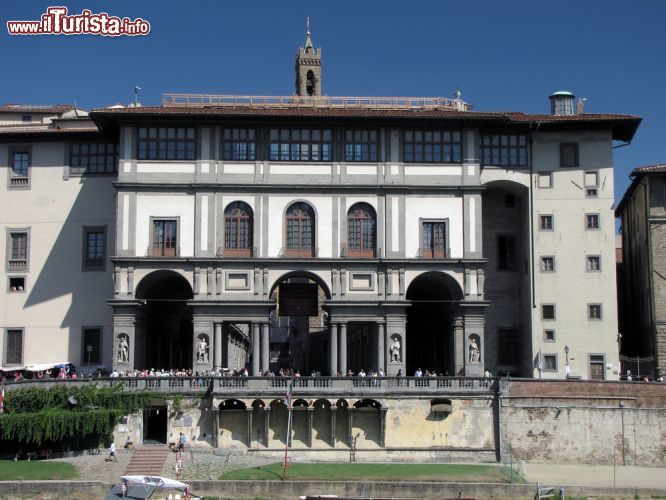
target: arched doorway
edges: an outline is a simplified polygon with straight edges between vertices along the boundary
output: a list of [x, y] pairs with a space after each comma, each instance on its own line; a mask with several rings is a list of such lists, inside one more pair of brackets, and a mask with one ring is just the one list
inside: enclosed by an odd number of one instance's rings
[[462, 298], [462, 292], [459, 286], [452, 277], [440, 272], [430, 272], [421, 275], [414, 280], [408, 288], [406, 298], [411, 302], [411, 306], [407, 309], [407, 336], [408, 340], [406, 374], [412, 376], [419, 368], [423, 373], [428, 370], [443, 374], [455, 375], [454, 370], [455, 363], [454, 358], [453, 321], [457, 311], [459, 302]]
[[193, 333], [192, 312], [186, 301], [193, 299], [192, 288], [185, 278], [173, 271], [156, 271], [145, 277], [137, 286], [136, 297], [145, 301], [142, 334], [138, 335], [135, 368], [175, 369], [192, 368]]
[[331, 295], [326, 283], [317, 275], [303, 271], [298, 271], [285, 274], [275, 283], [271, 292], [271, 297], [278, 305], [271, 315], [270, 347], [271, 355], [270, 369], [275, 372], [282, 370], [299, 371], [301, 375], [310, 375], [314, 372], [324, 373], [327, 369], [328, 335], [328, 325], [323, 307], [324, 303]]

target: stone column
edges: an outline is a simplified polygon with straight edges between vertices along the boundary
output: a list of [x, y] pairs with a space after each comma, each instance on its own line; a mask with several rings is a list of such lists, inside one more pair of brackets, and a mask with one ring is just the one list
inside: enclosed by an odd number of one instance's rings
[[382, 370], [386, 374], [385, 363], [385, 327], [383, 323], [377, 323], [377, 343], [376, 347], [377, 367], [378, 370]]
[[267, 405], [264, 409], [264, 443], [265, 447], [269, 447], [269, 439], [270, 433], [269, 435], [270, 413], [270, 406]]
[[308, 416], [308, 429], [307, 446], [312, 449], [313, 419], [314, 409], [313, 407], [309, 407], [307, 408]]
[[454, 319], [454, 339], [455, 367], [455, 371], [452, 375], [457, 375], [465, 365], [465, 355], [466, 345], [464, 339], [464, 328], [462, 316], [459, 316]]
[[340, 323], [340, 330], [339, 334], [340, 338], [339, 345], [339, 370], [344, 376], [347, 372], [347, 323]]
[[261, 375], [260, 370], [260, 324], [256, 323], [252, 323], [252, 375], [257, 376]]
[[261, 340], [262, 348], [262, 360], [261, 371], [264, 372], [269, 370], [270, 362], [270, 346], [269, 327], [269, 323], [265, 323], [261, 325], [262, 327], [262, 342]]
[[222, 352], [223, 348], [222, 343], [222, 323], [216, 323], [214, 328], [215, 334], [214, 344], [215, 360], [215, 369], [219, 369], [222, 368]]
[[337, 406], [333, 405], [332, 404], [330, 408], [331, 428], [331, 446], [334, 448], [336, 444], [336, 422], [337, 410]]
[[329, 372], [330, 376], [336, 376], [337, 370], [337, 365], [338, 351], [337, 346], [338, 328], [338, 324], [332, 324], [330, 329], [329, 336]]
[[380, 445], [382, 448], [385, 447], [386, 423], [386, 417], [387, 409], [386, 407], [382, 407], [379, 412], [380, 438]]
[[246, 407], [247, 423], [247, 444], [248, 448], [251, 448], [252, 437], [253, 415], [253, 409], [250, 405], [250, 407]]

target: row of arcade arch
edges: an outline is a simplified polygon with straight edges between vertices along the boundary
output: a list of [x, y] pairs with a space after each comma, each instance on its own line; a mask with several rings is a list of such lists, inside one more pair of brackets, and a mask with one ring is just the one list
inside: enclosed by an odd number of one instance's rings
[[[402, 375], [412, 375], [418, 370], [432, 370], [441, 375], [455, 375], [458, 369], [455, 354], [454, 328], [462, 295], [461, 287], [450, 275], [440, 272], [426, 272], [413, 279], [406, 291], [406, 298], [410, 305], [406, 309], [406, 339], [400, 336], [400, 352], [390, 351], [391, 332], [383, 332], [383, 325], [378, 325], [375, 317], [346, 324], [347, 347], [339, 346], [340, 357], [348, 358], [338, 366], [344, 366], [343, 374], [382, 369], [389, 375], [385, 368], [392, 361], [401, 363]], [[189, 368], [196, 370], [198, 361], [206, 361], [216, 368], [217, 362], [213, 363], [213, 349], [220, 349], [208, 335], [193, 340], [193, 310], [189, 303], [193, 298], [192, 288], [187, 279], [175, 271], [162, 270], [152, 272], [142, 279], [137, 287], [135, 296], [142, 304], [141, 319], [136, 321], [136, 333], [133, 339], [118, 334], [116, 341], [117, 361], [128, 359], [127, 351], [134, 348], [133, 363], [135, 368], [176, 369]], [[315, 274], [304, 271], [287, 273], [274, 284], [270, 296], [273, 300], [278, 295], [277, 291], [283, 284], [304, 283], [317, 287], [317, 294], [320, 298], [315, 318], [277, 317], [271, 319], [270, 329], [284, 331], [280, 346], [270, 331], [270, 348], [253, 349], [252, 343], [259, 340], [259, 336], [253, 337], [250, 324], [245, 331], [235, 332], [244, 342], [237, 342], [238, 369], [247, 368], [250, 374], [269, 370], [275, 373], [284, 367], [300, 371], [302, 375], [318, 372], [324, 375], [329, 374], [330, 341], [327, 306], [323, 303], [331, 300], [331, 294], [326, 284]], [[385, 344], [386, 355], [378, 354], [379, 336], [388, 337], [380, 342]], [[228, 366], [230, 347], [226, 347], [221, 366]], [[285, 309], [289, 306], [281, 303], [280, 308]], [[225, 339], [233, 333], [225, 332]]]
[[[383, 447], [385, 443], [385, 427], [386, 407], [375, 399], [360, 399], [354, 402], [343, 399], [332, 401], [324, 398], [315, 400], [297, 399], [292, 401], [292, 422], [289, 446], [296, 448], [354, 448]], [[218, 404], [217, 435], [216, 446], [221, 448], [240, 447], [271, 449], [280, 449], [287, 445], [288, 409], [286, 401], [282, 399], [244, 401], [236, 399], [227, 399]]]

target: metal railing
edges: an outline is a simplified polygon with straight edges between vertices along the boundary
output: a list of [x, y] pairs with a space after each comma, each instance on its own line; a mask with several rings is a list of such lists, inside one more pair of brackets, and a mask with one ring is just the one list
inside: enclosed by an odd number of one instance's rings
[[255, 257], [257, 253], [257, 247], [247, 248], [230, 248], [218, 247], [216, 254], [217, 257], [232, 258], [251, 258]]
[[28, 187], [29, 185], [29, 177], [25, 176], [12, 176], [9, 181], [10, 187]]
[[281, 258], [313, 258], [318, 256], [318, 247], [306, 248], [292, 248], [282, 247], [278, 255]]
[[7, 260], [9, 261], [7, 266], [10, 271], [20, 271], [27, 270], [27, 259], [15, 259], [11, 258]]
[[439, 97], [381, 97], [323, 96], [252, 96], [230, 95], [200, 94], [164, 93], [161, 105], [165, 107], [204, 107], [208, 106], [223, 107], [287, 108], [299, 107], [304, 108], [333, 108], [356, 109], [416, 109], [470, 111], [473, 107], [460, 99], [455, 99]]

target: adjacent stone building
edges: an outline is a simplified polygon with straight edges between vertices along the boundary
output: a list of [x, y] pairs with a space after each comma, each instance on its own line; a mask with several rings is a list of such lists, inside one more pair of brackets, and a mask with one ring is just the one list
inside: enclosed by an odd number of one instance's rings
[[322, 53], [312, 45], [310, 32], [296, 58], [296, 96], [254, 97], [167, 94], [161, 106], [120, 106], [83, 113], [53, 108], [44, 123], [23, 122], [26, 107], [2, 108], [11, 115], [0, 115], [0, 164], [8, 183], [1, 198], [6, 274], [0, 323], [3, 329], [2, 362], [5, 370], [40, 363], [62, 362], [127, 370], [137, 368], [239, 369], [248, 366], [252, 376], [283, 367], [326, 375], [380, 369], [388, 375], [412, 375], [419, 370], [480, 377], [486, 372], [552, 378], [570, 375], [599, 379], [616, 377], [618, 364], [613, 201], [612, 141], [631, 141], [641, 119], [629, 115], [573, 113], [574, 95], [564, 91], [551, 95], [551, 115], [476, 111], [461, 99], [322, 97]]
[[666, 164], [634, 168], [631, 174], [632, 181], [616, 210], [616, 216], [621, 219], [622, 245], [622, 277], [621, 326], [623, 353], [647, 359], [643, 364], [641, 375], [656, 376], [666, 373], [666, 225]]

